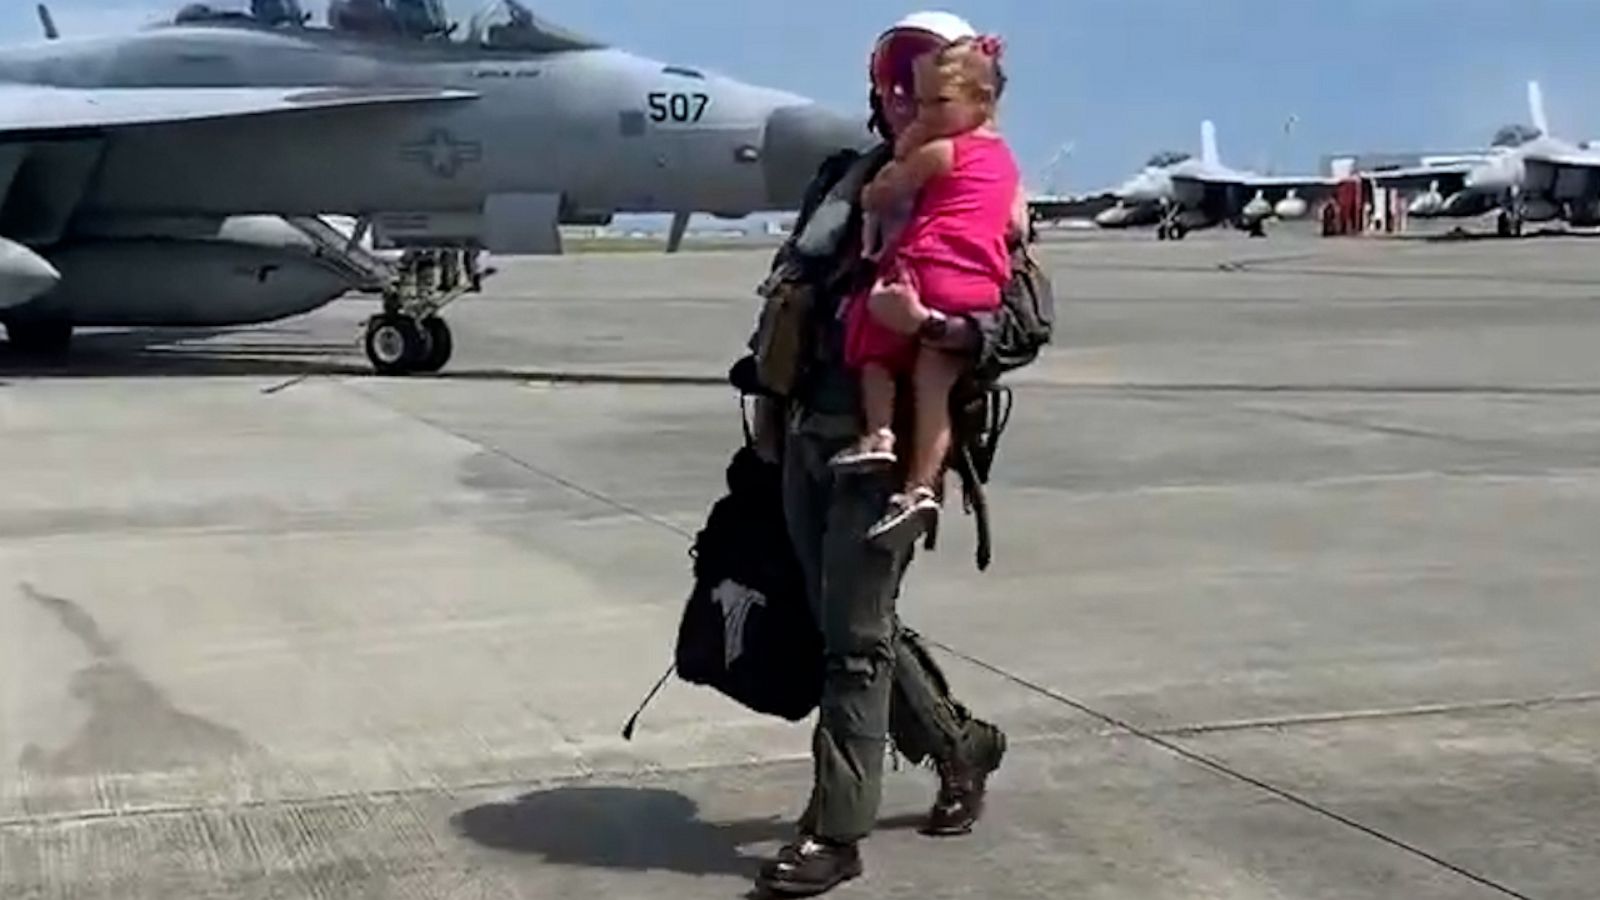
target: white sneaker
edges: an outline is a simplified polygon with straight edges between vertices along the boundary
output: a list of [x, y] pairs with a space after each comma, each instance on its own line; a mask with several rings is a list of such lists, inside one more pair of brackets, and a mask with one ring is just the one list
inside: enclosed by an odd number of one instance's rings
[[938, 501], [932, 489], [927, 487], [918, 487], [909, 493], [895, 494], [890, 498], [889, 508], [884, 515], [866, 534], [868, 540], [879, 544], [894, 545], [902, 541], [913, 542], [938, 520], [940, 509]]
[[881, 471], [890, 468], [899, 460], [893, 449], [893, 436], [891, 431], [880, 436], [880, 443], [892, 449], [878, 449], [858, 443], [839, 452], [830, 459], [829, 466], [840, 473], [861, 473]]

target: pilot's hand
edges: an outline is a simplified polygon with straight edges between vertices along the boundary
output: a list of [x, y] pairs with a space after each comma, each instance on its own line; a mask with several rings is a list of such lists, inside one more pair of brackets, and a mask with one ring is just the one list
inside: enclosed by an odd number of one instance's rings
[[880, 281], [869, 294], [868, 307], [874, 319], [895, 333], [907, 336], [917, 335], [923, 325], [933, 314], [920, 300], [914, 291], [901, 283], [886, 283]]
[[905, 128], [895, 139], [895, 155], [897, 159], [903, 159], [913, 151], [931, 141], [935, 134], [924, 119], [918, 118]]

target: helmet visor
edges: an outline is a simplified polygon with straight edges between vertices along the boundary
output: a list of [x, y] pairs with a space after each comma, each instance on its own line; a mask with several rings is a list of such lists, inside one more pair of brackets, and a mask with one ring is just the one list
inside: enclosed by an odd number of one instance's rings
[[928, 53], [940, 50], [948, 44], [947, 40], [934, 33], [917, 29], [898, 29], [885, 34], [875, 46], [871, 59], [870, 72], [873, 90], [884, 100], [909, 100], [914, 94], [915, 61]]

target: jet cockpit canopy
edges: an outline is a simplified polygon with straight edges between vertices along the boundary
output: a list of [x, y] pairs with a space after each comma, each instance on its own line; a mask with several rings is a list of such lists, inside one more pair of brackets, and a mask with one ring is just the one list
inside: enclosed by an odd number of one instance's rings
[[300, 0], [251, 0], [251, 15], [257, 21], [270, 26], [279, 26], [283, 25], [298, 26], [306, 24], [311, 17], [303, 11]]
[[1191, 154], [1179, 151], [1162, 151], [1153, 155], [1146, 164], [1146, 168], [1166, 168], [1187, 161], [1192, 158]]
[[[536, 16], [522, 0], [490, 0], [469, 22], [464, 33], [451, 21], [444, 0], [328, 0], [326, 20], [330, 30], [355, 34], [398, 37], [416, 40], [453, 40], [474, 48], [544, 53], [604, 48], [604, 44], [553, 24]], [[180, 9], [173, 21], [177, 24], [234, 24], [258, 27], [302, 27], [312, 18], [303, 11], [303, 0], [191, 0]]]
[[1540, 137], [1542, 133], [1536, 128], [1520, 124], [1505, 125], [1497, 131], [1491, 143], [1491, 147], [1502, 148], [1514, 148], [1522, 146]]
[[415, 39], [435, 39], [449, 36], [454, 30], [443, 5], [443, 0], [330, 0], [327, 14], [328, 24], [333, 30], [367, 34], [399, 35]]
[[548, 22], [536, 16], [519, 0], [492, 0], [471, 18], [465, 40], [469, 44], [491, 49], [518, 50], [534, 52], [552, 52], [603, 48], [603, 44]]
[[248, 0], [248, 11], [241, 0], [224, 5], [213, 2], [190, 2], [179, 10], [174, 19], [175, 24], [211, 23], [222, 22], [257, 23], [273, 27], [287, 26], [298, 27], [305, 25], [311, 17], [303, 11], [300, 0]]

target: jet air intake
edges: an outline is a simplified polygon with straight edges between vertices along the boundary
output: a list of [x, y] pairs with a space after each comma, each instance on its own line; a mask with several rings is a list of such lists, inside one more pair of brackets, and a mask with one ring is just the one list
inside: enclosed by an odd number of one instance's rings
[[22, 245], [0, 237], [0, 310], [27, 303], [54, 288], [60, 282], [60, 273], [50, 263]]
[[875, 141], [862, 122], [845, 117], [814, 104], [778, 108], [768, 117], [761, 159], [770, 209], [792, 210], [800, 207], [805, 189], [817, 174], [821, 164], [831, 156], [844, 149], [865, 149]]

